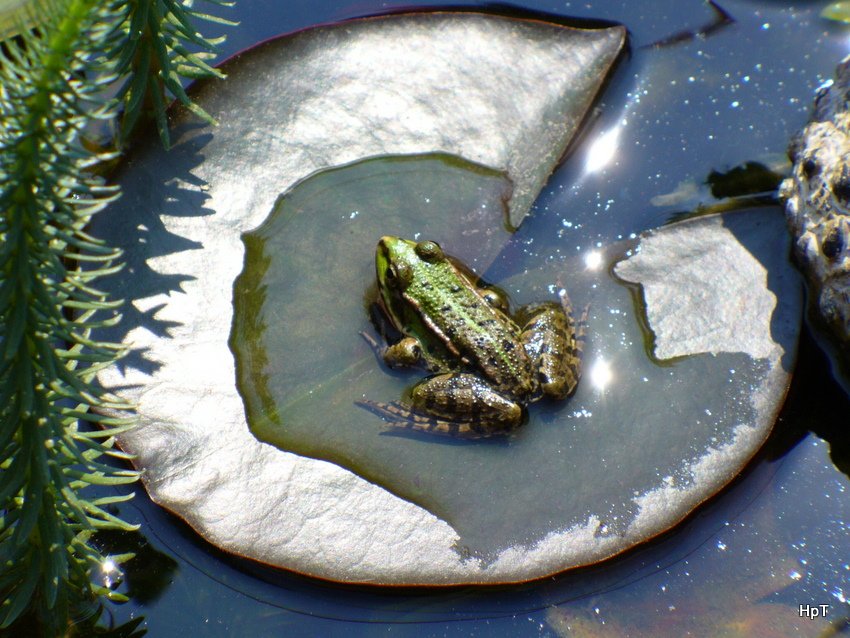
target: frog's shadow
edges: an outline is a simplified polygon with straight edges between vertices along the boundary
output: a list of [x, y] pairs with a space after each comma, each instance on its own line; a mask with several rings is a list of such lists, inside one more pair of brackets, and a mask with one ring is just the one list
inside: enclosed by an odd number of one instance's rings
[[437, 435], [384, 423], [384, 428], [378, 435], [382, 437], [395, 437], [447, 446], [455, 446], [459, 447], [470, 446], [486, 446], [507, 448], [516, 442], [516, 433], [473, 439], [467, 439], [445, 435]]

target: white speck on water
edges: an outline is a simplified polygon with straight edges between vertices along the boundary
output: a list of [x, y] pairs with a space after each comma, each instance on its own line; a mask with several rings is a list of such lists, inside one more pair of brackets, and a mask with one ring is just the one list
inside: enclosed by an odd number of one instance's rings
[[600, 251], [592, 251], [586, 252], [584, 259], [586, 269], [591, 271], [598, 270], [602, 265], [603, 261], [603, 257]]

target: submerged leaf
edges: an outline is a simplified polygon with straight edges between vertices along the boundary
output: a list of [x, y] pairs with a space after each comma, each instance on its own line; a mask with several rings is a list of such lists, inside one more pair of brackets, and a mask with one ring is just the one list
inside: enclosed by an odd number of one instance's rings
[[823, 8], [820, 15], [824, 18], [831, 20], [847, 23], [850, 23], [850, 2], [846, 1], [841, 1], [837, 2], [834, 2]]

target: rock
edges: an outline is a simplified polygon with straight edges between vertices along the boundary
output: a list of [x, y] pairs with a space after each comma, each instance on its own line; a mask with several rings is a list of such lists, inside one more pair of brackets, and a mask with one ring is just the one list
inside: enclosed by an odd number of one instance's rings
[[780, 186], [780, 196], [785, 202], [787, 221], [793, 236], [795, 256], [811, 287], [810, 302], [839, 346], [837, 352], [846, 365], [850, 364], [850, 56], [839, 63], [834, 80], [823, 85], [818, 91], [811, 120], [792, 141], [789, 152], [793, 164], [792, 173]]

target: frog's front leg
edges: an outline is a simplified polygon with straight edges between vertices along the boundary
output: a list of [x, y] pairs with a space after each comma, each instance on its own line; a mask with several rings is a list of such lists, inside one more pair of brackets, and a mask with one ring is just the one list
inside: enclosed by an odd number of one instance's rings
[[361, 332], [360, 334], [377, 355], [391, 368], [420, 365], [423, 361], [421, 344], [417, 339], [410, 337], [405, 337], [395, 344], [382, 347], [379, 344], [372, 336], [365, 332]]
[[385, 363], [392, 368], [419, 365], [422, 361], [422, 350], [420, 342], [416, 339], [411, 337], [405, 337], [395, 344], [386, 346], [382, 351], [381, 355]]
[[383, 403], [360, 400], [357, 404], [383, 417], [393, 426], [435, 434], [468, 439], [478, 439], [507, 434], [522, 424], [524, 412], [521, 406], [498, 393], [485, 382], [474, 375], [463, 373], [446, 373], [430, 377], [415, 385], [411, 391], [412, 408], [395, 402]]
[[542, 394], [556, 400], [561, 400], [571, 395], [576, 389], [581, 373], [581, 359], [585, 336], [586, 319], [588, 311], [586, 307], [576, 327], [573, 319], [569, 300], [564, 292], [561, 304], [545, 302], [524, 307], [519, 314], [523, 320], [522, 340], [526, 352], [532, 361], [537, 374]]

